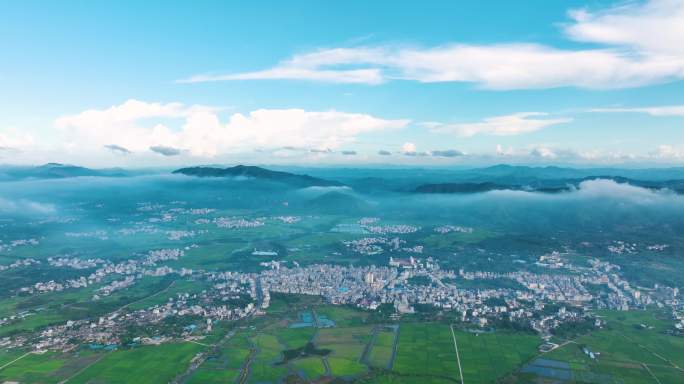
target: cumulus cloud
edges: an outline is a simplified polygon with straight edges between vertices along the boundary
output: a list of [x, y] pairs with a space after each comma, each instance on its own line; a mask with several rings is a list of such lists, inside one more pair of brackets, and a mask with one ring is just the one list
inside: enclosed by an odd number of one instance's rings
[[[161, 147], [176, 148], [192, 155], [209, 157], [224, 153], [249, 151], [255, 148], [274, 149], [286, 147], [309, 148], [334, 148], [355, 141], [358, 136], [366, 133], [403, 128], [409, 124], [409, 120], [388, 120], [365, 114], [349, 113], [332, 110], [326, 111], [307, 111], [300, 109], [258, 109], [247, 114], [233, 113], [225, 123], [220, 120], [217, 108], [197, 105], [187, 106], [180, 103], [153, 103], [129, 99], [123, 104], [100, 110], [88, 110], [75, 115], [59, 117], [54, 124], [62, 130], [68, 146], [75, 148], [89, 148], [115, 145], [133, 151], [144, 151], [151, 147]], [[180, 121], [180, 127], [169, 126], [169, 120]]]
[[457, 150], [452, 149], [450, 150], [435, 150], [430, 152], [431, 155], [435, 157], [455, 157], [464, 156], [465, 154], [464, 152]]
[[496, 147], [496, 154], [500, 156], [510, 156], [514, 154], [515, 153], [514, 149], [510, 146], [506, 148], [504, 148], [501, 144], [497, 144]]
[[405, 153], [415, 153], [416, 151], [416, 146], [415, 144], [410, 142], [407, 142], [403, 144], [401, 148], [401, 151]]
[[113, 153], [126, 154], [131, 154], [132, 152], [126, 148], [118, 145], [112, 144], [107, 144], [109, 145], [104, 145], [104, 148], [109, 150], [113, 152]]
[[530, 151], [530, 154], [532, 157], [547, 158], [553, 159], [558, 157], [558, 155], [551, 149], [546, 147], [540, 146], [535, 148]]
[[568, 118], [547, 118], [548, 114], [539, 112], [522, 112], [509, 115], [490, 117], [479, 122], [469, 123], [445, 124], [433, 122], [422, 124], [432, 132], [439, 133], [453, 134], [464, 137], [468, 137], [480, 134], [503, 136], [515, 135], [533, 132], [549, 126], [570, 122], [572, 120]]
[[180, 149], [172, 147], [162, 146], [153, 146], [149, 148], [149, 149], [154, 152], [160, 154], [164, 156], [177, 156], [181, 154], [182, 152]]
[[401, 149], [401, 153], [406, 156], [415, 157], [423, 157], [431, 155], [427, 152], [423, 151], [417, 151], [417, 148], [415, 144], [410, 142], [407, 142], [402, 145]]
[[684, 158], [684, 152], [677, 149], [670, 145], [659, 145], [658, 148], [650, 153], [650, 157], [661, 159], [675, 159]]
[[[544, 145], [536, 145], [526, 154], [533, 159], [575, 161], [592, 160], [609, 160], [619, 158], [625, 156], [619, 154], [588, 150], [580, 151], [564, 148], [560, 148]], [[508, 150], [508, 154], [511, 155], [515, 154], [511, 147]]]
[[342, 83], [376, 84], [396, 79], [424, 82], [466, 82], [490, 89], [538, 89], [570, 86], [595, 89], [632, 87], [684, 79], [684, 52], [680, 36], [684, 35], [684, 2], [671, 0], [653, 0], [623, 4], [594, 12], [583, 9], [568, 11], [569, 21], [561, 28], [567, 39], [600, 46], [596, 48], [562, 49], [546, 45], [512, 42], [488, 45], [480, 45], [453, 43], [440, 46], [424, 48], [393, 46], [340, 48], [329, 48], [295, 55], [271, 68], [251, 72], [217, 75], [198, 75], [182, 81], [189, 82], [286, 79]]

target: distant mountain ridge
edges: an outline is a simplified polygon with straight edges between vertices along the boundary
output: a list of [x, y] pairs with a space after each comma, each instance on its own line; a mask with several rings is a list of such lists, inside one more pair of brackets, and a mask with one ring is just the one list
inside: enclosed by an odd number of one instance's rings
[[602, 179], [649, 189], [654, 190], [668, 189], [680, 194], [684, 194], [684, 180], [674, 180], [654, 181], [638, 180], [617, 176], [590, 176], [577, 179], [537, 179], [532, 182], [525, 184], [509, 183], [504, 180], [497, 182], [458, 182], [432, 183], [422, 184], [416, 187], [412, 192], [419, 193], [454, 194], [463, 194], [503, 190], [531, 191], [535, 192], [550, 193], [566, 192], [579, 187], [581, 183], [586, 181]]
[[294, 174], [289, 172], [275, 171], [256, 166], [237, 165], [237, 166], [227, 168], [211, 167], [193, 167], [183, 168], [173, 171], [173, 174], [181, 174], [189, 176], [202, 177], [242, 177], [274, 181], [297, 187], [328, 186], [343, 186], [343, 184], [336, 181], [327, 180], [307, 175]]
[[0, 179], [56, 179], [91, 176], [122, 176], [124, 171], [117, 169], [105, 169], [97, 170], [80, 166], [60, 163], [48, 163], [40, 166], [8, 166], [0, 167]]

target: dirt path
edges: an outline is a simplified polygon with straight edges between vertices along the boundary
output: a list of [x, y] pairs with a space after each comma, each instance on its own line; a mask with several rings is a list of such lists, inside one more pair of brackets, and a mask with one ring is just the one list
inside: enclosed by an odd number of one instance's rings
[[633, 339], [629, 337], [621, 332], [617, 332], [627, 340], [641, 348], [650, 353], [659, 359], [662, 360], [671, 366], [671, 367], [676, 369], [680, 371], [684, 371], [684, 370], [675, 363], [670, 359], [661, 355], [660, 354], [637, 342]]
[[454, 345], [456, 354], [459, 371], [460, 376], [461, 384], [465, 384], [464, 383], [462, 368], [460, 358], [459, 350], [458, 349], [457, 342], [455, 334], [453, 327], [453, 323], [450, 327], [452, 335]]
[[331, 370], [327, 357], [323, 357], [322, 360], [325, 368], [325, 372], [324, 376], [330, 376], [332, 375]]
[[177, 280], [174, 280], [165, 288], [153, 294], [140, 299], [126, 304], [111, 313], [115, 313], [121, 311], [129, 306], [143, 301], [157, 296], [168, 291], [171, 287], [175, 285], [176, 281]]
[[640, 364], [643, 366], [643, 367], [650, 375], [658, 384], [662, 384], [659, 379], [655, 376], [647, 365], [643, 363]]
[[220, 341], [213, 345], [210, 345], [191, 340], [186, 342], [192, 343], [211, 348], [211, 350], [204, 352], [202, 352], [198, 360], [191, 364], [186, 370], [186, 371], [178, 375], [171, 383], [176, 384], [182, 383], [192, 376], [192, 375], [206, 360], [210, 356], [214, 354], [218, 353], [218, 348], [234, 336], [236, 330], [232, 330], [226, 334]]
[[110, 353], [104, 353], [92, 362], [76, 372], [67, 378], [59, 382], [59, 384], [63, 384], [67, 383], [67, 382], [80, 374], [98, 362], [109, 354]]
[[392, 354], [388, 366], [388, 370], [392, 370], [394, 362], [396, 358], [398, 347], [399, 341], [399, 337], [400, 327], [397, 323], [394, 327], [394, 337]]
[[364, 349], [359, 362], [367, 365], [370, 366], [370, 362], [369, 359], [372, 348], [376, 340], [378, 334], [380, 330], [379, 326], [375, 326], [372, 330], [371, 337]]
[[250, 367], [253, 360], [258, 351], [257, 350], [256, 348], [252, 348], [251, 350], [250, 348], [250, 353], [244, 365], [243, 365], [241, 373], [239, 378], [238, 383], [242, 384], [246, 383], [247, 379], [249, 375]]
[[33, 353], [34, 352], [28, 352], [13, 360], [7, 363], [2, 366], [0, 366], [0, 371], [11, 365], [16, 362]]

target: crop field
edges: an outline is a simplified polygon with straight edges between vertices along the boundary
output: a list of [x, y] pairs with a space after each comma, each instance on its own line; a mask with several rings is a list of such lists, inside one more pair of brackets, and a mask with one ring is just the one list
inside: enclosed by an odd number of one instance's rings
[[[13, 362], [0, 370], [0, 382], [13, 381], [24, 383], [129, 383], [168, 382], [187, 372], [183, 382], [190, 384], [236, 383], [244, 379], [247, 383], [279, 383], [287, 377], [298, 376], [296, 380], [313, 381], [334, 378], [380, 384], [416, 384], [421, 383], [460, 384], [460, 374], [450, 325], [443, 323], [377, 322], [364, 311], [342, 306], [330, 306], [309, 298], [289, 297], [285, 299], [275, 295], [274, 304], [281, 307], [274, 313], [252, 319], [248, 327], [217, 323], [214, 332], [201, 341], [215, 346], [209, 347], [187, 342], [107, 352], [82, 349], [69, 353], [29, 354], [16, 361], [24, 353], [0, 351], [0, 366]], [[562, 346], [548, 353], [539, 353], [538, 348], [542, 341], [537, 335], [505, 330], [462, 330], [454, 328], [465, 383], [472, 384], [526, 382], [537, 380], [558, 380], [565, 383], [626, 384], [638, 383], [677, 384], [684, 382], [684, 372], [679, 368], [683, 362], [684, 340], [666, 334], [669, 320], [657, 311], [623, 312], [607, 311], [597, 313], [607, 323], [603, 328], [564, 342]], [[287, 328], [291, 323], [297, 321], [304, 310], [333, 321], [335, 326], [328, 328]], [[196, 369], [187, 371], [191, 360], [200, 352], [208, 353], [206, 359]], [[294, 350], [304, 350], [310, 342], [314, 349], [284, 358]], [[590, 358], [583, 347], [597, 353], [597, 359]], [[169, 291], [185, 281], [179, 279]], [[156, 296], [144, 300], [157, 300]]]
[[288, 370], [287, 365], [276, 365], [281, 359], [282, 352], [285, 348], [274, 335], [262, 333], [252, 338], [253, 345], [256, 350], [256, 354], [251, 360], [249, 368], [250, 372], [249, 381], [254, 383], [265, 382], [277, 382], [282, 377], [287, 374]]
[[138, 310], [147, 308], [152, 306], [165, 304], [168, 300], [170, 298], [174, 297], [180, 293], [187, 293], [191, 294], [200, 292], [204, 289], [207, 289], [208, 285], [200, 282], [179, 279], [174, 281], [172, 285], [169, 285], [165, 288], [151, 295], [133, 303], [128, 306], [131, 310]]
[[198, 369], [193, 374], [186, 383], [190, 384], [199, 384], [226, 383], [235, 382], [240, 375], [243, 367], [249, 356], [251, 346], [247, 332], [243, 330], [238, 332], [218, 349], [218, 353], [210, 355]]
[[366, 371], [367, 367], [363, 364], [359, 362], [362, 356], [365, 347], [370, 340], [371, 326], [362, 326], [360, 327], [345, 327], [320, 329], [316, 337], [316, 343], [318, 348], [329, 349], [332, 351], [328, 359], [329, 364], [333, 375], [338, 376], [352, 376], [357, 375]]
[[471, 233], [465, 233], [455, 232], [439, 235], [431, 235], [424, 238], [424, 243], [429, 246], [440, 249], [449, 249], [457, 245], [462, 244], [477, 243], [486, 239], [497, 236], [497, 234], [486, 230], [478, 230]]
[[116, 351], [108, 354], [96, 363], [90, 366], [68, 381], [73, 384], [84, 383], [145, 383], [168, 382], [184, 371], [195, 355], [206, 348], [192, 343], [183, 343], [181, 344], [168, 344], [157, 346], [142, 347], [125, 351]]
[[316, 309], [316, 312], [320, 315], [324, 315], [335, 322], [338, 327], [354, 326], [363, 325], [368, 315], [368, 313], [357, 309], [344, 306], [338, 306], [326, 305]]
[[24, 351], [18, 350], [0, 350], [0, 367], [1, 367], [13, 361], [24, 354]]
[[374, 340], [368, 359], [369, 364], [375, 367], [382, 368], [391, 368], [396, 333], [393, 328], [387, 327], [382, 327], [377, 333]]
[[293, 349], [301, 347], [311, 340], [315, 333], [315, 328], [281, 328], [276, 331], [276, 334], [280, 342], [288, 349]]
[[6, 366], [0, 372], [0, 382], [13, 381], [32, 383], [56, 383], [61, 382], [73, 376], [86, 367], [98, 360], [100, 355], [88, 352], [83, 352], [76, 355], [72, 355], [48, 352], [41, 354], [31, 354], [16, 356], [11, 360], [1, 363], [0, 366]]
[[306, 358], [298, 359], [292, 362], [293, 367], [295, 371], [300, 372], [302, 376], [310, 380], [314, 380], [318, 378], [326, 373], [325, 367], [321, 358], [317, 357], [308, 357]]
[[538, 347], [542, 341], [538, 336], [500, 331], [488, 333], [473, 333], [456, 330], [455, 335], [457, 341], [464, 381], [468, 383], [490, 383], [508, 374], [515, 372], [521, 366], [538, 354]]
[[338, 377], [345, 377], [356, 376], [365, 373], [368, 369], [366, 365], [362, 364], [357, 361], [351, 359], [336, 357], [328, 357], [327, 359], [330, 369], [332, 375]]
[[[684, 382], [684, 372], [679, 368], [684, 361], [684, 342], [682, 338], [669, 336], [664, 333], [667, 322], [657, 317], [660, 313], [652, 311], [631, 312], [602, 312], [598, 314], [607, 322], [603, 329], [589, 333], [555, 350], [544, 355], [544, 358], [568, 363], [573, 378], [592, 383], [658, 383], [663, 384]], [[593, 359], [584, 352], [585, 348], [596, 355]]]
[[402, 324], [399, 329], [399, 336], [397, 348], [397, 355], [394, 362], [393, 371], [408, 376], [423, 376], [427, 378], [454, 380], [459, 376], [459, 372], [456, 355], [449, 325], [441, 324], [422, 323], [420, 324]]

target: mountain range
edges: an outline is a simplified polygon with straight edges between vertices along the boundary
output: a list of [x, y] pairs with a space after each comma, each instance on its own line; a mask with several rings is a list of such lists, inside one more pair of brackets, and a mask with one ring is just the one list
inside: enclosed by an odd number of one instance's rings
[[343, 186], [343, 184], [336, 181], [332, 181], [307, 175], [303, 175], [286, 172], [269, 170], [262, 167], [239, 165], [227, 168], [207, 167], [195, 167], [183, 168], [173, 171], [173, 174], [182, 174], [187, 176], [204, 177], [228, 177], [237, 178], [239, 177], [252, 179], [267, 180], [281, 183], [296, 187], [302, 188], [316, 186]]

